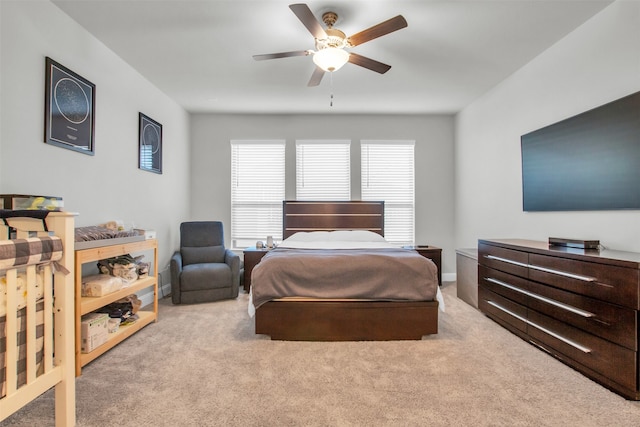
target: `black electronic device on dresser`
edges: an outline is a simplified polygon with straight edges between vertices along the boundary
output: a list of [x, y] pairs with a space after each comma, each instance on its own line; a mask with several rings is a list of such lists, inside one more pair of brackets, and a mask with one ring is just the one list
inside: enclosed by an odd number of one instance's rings
[[587, 249], [581, 251], [571, 248], [551, 246], [546, 242], [516, 239], [478, 240], [478, 308], [496, 322], [594, 380], [628, 399], [640, 400], [639, 344], [640, 276], [640, 253]]

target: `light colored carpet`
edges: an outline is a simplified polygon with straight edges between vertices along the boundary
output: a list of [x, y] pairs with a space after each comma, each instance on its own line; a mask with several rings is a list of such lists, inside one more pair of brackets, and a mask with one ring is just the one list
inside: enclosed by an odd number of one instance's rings
[[[82, 376], [77, 379], [77, 426], [100, 426], [510, 426], [640, 426], [640, 403], [625, 400], [508, 332], [456, 297], [455, 283], [447, 283], [443, 288], [448, 311], [440, 314], [440, 333], [420, 341], [327, 343], [270, 341], [267, 337], [254, 335], [253, 321], [247, 315], [247, 294], [241, 294], [237, 300], [175, 307], [166, 299], [161, 301], [159, 323], [150, 325], [84, 368]], [[3, 422], [1, 426], [54, 426], [53, 393], [49, 391]]]

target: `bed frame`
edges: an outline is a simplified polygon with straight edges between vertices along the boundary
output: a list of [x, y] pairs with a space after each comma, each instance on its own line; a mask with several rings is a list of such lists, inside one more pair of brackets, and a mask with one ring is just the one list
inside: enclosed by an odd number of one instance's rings
[[[49, 389], [55, 386], [55, 426], [74, 426], [76, 421], [75, 404], [75, 370], [74, 287], [73, 272], [74, 214], [62, 212], [50, 212], [44, 221], [31, 218], [13, 218], [6, 223], [17, 230], [17, 238], [31, 237], [32, 233], [25, 230], [33, 230], [39, 237], [48, 235], [47, 229], [61, 239], [63, 248], [62, 258], [54, 270], [45, 260], [44, 289], [44, 298], [42, 322], [36, 320], [38, 312], [34, 280], [28, 279], [27, 304], [23, 310], [26, 314], [26, 322], [19, 322], [17, 286], [17, 270], [24, 270], [27, 277], [34, 277], [39, 259], [29, 263], [11, 267], [1, 272], [7, 282], [7, 306], [4, 357], [6, 368], [5, 385], [6, 395], [0, 399], [0, 422], [23, 407]], [[0, 220], [1, 241], [8, 233], [4, 222]], [[42, 360], [38, 362], [36, 354], [42, 348]], [[17, 339], [18, 334], [26, 337], [24, 342]], [[42, 336], [41, 345], [37, 342]], [[18, 380], [24, 375], [24, 380]], [[24, 365], [20, 362], [24, 358]]]
[[[270, 335], [272, 340], [307, 341], [360, 341], [383, 340], [419, 340], [425, 335], [438, 333], [438, 301], [395, 302], [356, 300], [288, 300], [280, 299], [265, 303], [256, 310], [255, 319], [255, 333]], [[347, 201], [343, 202], [283, 201], [283, 238], [288, 237], [298, 231], [343, 230], [364, 229], [384, 235], [384, 202]]]

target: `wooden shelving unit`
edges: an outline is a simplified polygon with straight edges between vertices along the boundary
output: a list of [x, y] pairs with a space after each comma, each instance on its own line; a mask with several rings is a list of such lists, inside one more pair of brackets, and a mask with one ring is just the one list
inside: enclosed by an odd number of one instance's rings
[[[80, 376], [83, 365], [84, 366], [152, 322], [156, 322], [158, 313], [158, 292], [157, 269], [158, 261], [157, 242], [154, 238], [130, 243], [124, 243], [87, 249], [80, 249], [75, 251], [75, 333], [76, 376]], [[149, 276], [138, 280], [130, 286], [101, 297], [81, 297], [82, 271], [83, 264], [93, 262], [126, 254], [134, 254], [146, 251], [153, 251], [153, 259], [151, 268], [149, 272]], [[153, 310], [141, 310], [136, 313], [140, 317], [135, 323], [124, 326], [120, 326], [117, 332], [109, 334], [108, 341], [89, 353], [81, 353], [81, 316], [96, 310], [113, 302], [147, 288], [153, 288]]]

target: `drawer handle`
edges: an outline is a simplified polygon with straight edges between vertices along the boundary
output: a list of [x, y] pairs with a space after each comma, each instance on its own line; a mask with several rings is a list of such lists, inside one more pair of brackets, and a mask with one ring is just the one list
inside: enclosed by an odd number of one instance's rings
[[500, 310], [508, 314], [545, 333], [585, 353], [591, 353], [592, 350], [573, 341], [556, 333], [545, 328], [529, 320], [520, 316], [492, 301], [487, 300], [487, 303]]
[[588, 282], [594, 282], [598, 279], [592, 277], [584, 276], [566, 272], [547, 268], [535, 265], [529, 265], [530, 268], [537, 270], [554, 274], [583, 281]]
[[504, 262], [510, 264], [533, 269], [554, 274], [559, 275], [566, 277], [588, 282], [594, 282], [598, 279], [592, 277], [579, 275], [562, 271], [547, 268], [535, 265], [524, 263], [519, 262], [505, 258], [499, 257], [492, 255], [486, 255], [485, 257], [489, 259]]
[[505, 258], [499, 257], [492, 255], [486, 255], [486, 258], [503, 262], [523, 267], [529, 267], [528, 263], [523, 263], [512, 260]]
[[485, 277], [485, 280], [499, 285], [531, 297], [549, 304], [554, 306], [565, 310], [586, 318], [590, 318], [595, 316], [593, 313], [586, 311], [580, 309], [557, 301], [522, 289], [504, 282], [489, 277]]

